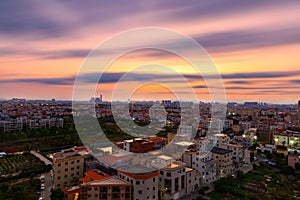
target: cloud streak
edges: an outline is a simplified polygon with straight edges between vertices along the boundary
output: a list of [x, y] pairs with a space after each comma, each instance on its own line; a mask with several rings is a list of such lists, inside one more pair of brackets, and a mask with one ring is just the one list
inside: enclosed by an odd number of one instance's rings
[[[96, 73], [87, 73], [79, 75], [77, 79], [83, 83], [88, 83], [92, 84], [97, 82], [103, 84], [111, 83], [115, 83], [119, 81], [122, 77], [126, 75], [126, 77], [121, 80], [125, 82], [158, 81], [178, 81], [184, 77], [188, 80], [193, 81], [203, 81], [203, 79], [200, 75], [188, 74], [184, 74], [180, 75], [176, 74], [171, 74], [131, 73], [126, 73], [124, 72], [114, 73], [107, 72], [102, 74], [100, 81], [100, 74]], [[222, 79], [227, 80], [225, 84], [235, 84], [248, 85], [253, 83], [253, 79], [256, 81], [261, 81], [266, 79], [281, 78], [285, 78], [300, 75], [300, 71], [285, 71], [283, 72], [275, 72], [271, 73], [267, 72], [236, 73], [226, 74], [222, 74]], [[0, 83], [30, 83], [28, 82], [36, 83], [54, 85], [64, 85], [73, 84], [75, 79], [75, 75], [73, 76], [64, 77], [42, 78], [33, 78], [11, 79], [6, 79], [0, 80]], [[300, 84], [300, 80], [296, 79], [286, 81], [289, 83]], [[195, 88], [206, 88], [206, 86], [202, 85], [196, 85]], [[213, 79], [217, 77], [214, 75], [209, 75], [205, 77]], [[230, 89], [242, 89], [244, 88], [235, 86]], [[237, 79], [251, 79], [251, 81], [243, 80], [234, 80]], [[269, 87], [264, 89], [270, 89]], [[256, 80], [257, 79], [263, 79], [261, 80]]]

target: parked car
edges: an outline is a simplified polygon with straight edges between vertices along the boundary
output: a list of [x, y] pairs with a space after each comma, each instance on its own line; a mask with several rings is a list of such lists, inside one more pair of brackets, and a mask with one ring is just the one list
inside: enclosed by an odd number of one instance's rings
[[41, 184], [41, 188], [39, 189], [44, 190], [45, 189], [45, 185], [43, 184]]
[[45, 175], [41, 175], [40, 178], [41, 183], [44, 183], [45, 181]]

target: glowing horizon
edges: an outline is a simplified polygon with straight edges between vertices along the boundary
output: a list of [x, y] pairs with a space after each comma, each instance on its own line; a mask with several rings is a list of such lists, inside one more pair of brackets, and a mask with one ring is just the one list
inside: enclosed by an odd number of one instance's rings
[[[296, 103], [300, 97], [300, 59], [298, 55], [300, 47], [299, 1], [253, 1], [249, 2], [213, 0], [208, 2], [200, 2], [188, 4], [182, 1], [146, 2], [132, 1], [128, 6], [121, 2], [71, 2], [51, 1], [21, 3], [17, 2], [1, 2], [3, 10], [0, 14], [0, 53], [1, 61], [0, 98], [53, 99], [72, 99], [73, 85], [74, 79], [86, 56], [100, 43], [114, 35], [126, 30], [139, 27], [160, 27], [175, 30], [193, 38], [206, 49], [218, 68], [224, 82], [228, 101], [253, 101], [277, 103]], [[141, 61], [150, 63], [154, 61], [171, 66], [188, 77], [197, 94], [205, 101], [210, 99], [203, 80], [194, 78], [184, 61], [176, 56], [154, 51], [143, 51], [131, 54], [119, 59], [114, 63], [117, 67], [107, 72], [108, 80], [100, 85], [95, 95], [103, 94], [104, 100], [109, 100], [109, 93], [114, 88], [114, 83], [120, 75], [127, 72], [128, 67], [136, 64]], [[148, 86], [134, 94], [137, 99], [151, 100], [158, 87]], [[180, 89], [180, 80], [175, 76], [164, 77], [154, 71], [153, 80], [167, 81]], [[155, 97], [161, 99], [169, 99], [173, 95], [162, 89], [161, 96]], [[132, 40], [116, 46], [120, 48], [132, 45]], [[140, 85], [139, 77], [136, 73], [136, 80], [126, 83]], [[102, 56], [109, 54], [112, 50], [108, 50]], [[123, 7], [115, 6], [119, 3]]]

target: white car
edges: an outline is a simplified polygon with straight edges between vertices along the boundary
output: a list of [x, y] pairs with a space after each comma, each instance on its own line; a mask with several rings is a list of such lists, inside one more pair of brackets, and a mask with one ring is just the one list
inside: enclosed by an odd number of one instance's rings
[[39, 200], [43, 200], [43, 197], [39, 197]]
[[45, 185], [43, 184], [41, 184], [41, 188], [39, 189], [44, 190], [45, 189]]

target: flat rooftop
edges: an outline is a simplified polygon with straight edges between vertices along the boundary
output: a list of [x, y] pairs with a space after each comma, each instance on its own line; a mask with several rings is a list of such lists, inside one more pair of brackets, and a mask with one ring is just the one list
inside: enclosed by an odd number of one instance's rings
[[214, 148], [210, 151], [213, 153], [220, 154], [227, 154], [232, 152], [232, 150], [225, 149], [216, 147], [212, 147]]

